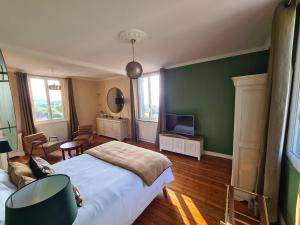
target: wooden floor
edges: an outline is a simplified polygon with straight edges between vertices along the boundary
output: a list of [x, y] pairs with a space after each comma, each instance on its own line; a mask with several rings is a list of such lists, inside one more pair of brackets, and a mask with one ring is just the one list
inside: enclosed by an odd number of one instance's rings
[[[172, 169], [176, 180], [168, 186], [167, 191], [168, 195], [166, 198], [162, 193], [158, 196], [152, 202], [134, 223], [134, 225], [192, 225], [196, 224], [203, 225], [219, 225], [221, 219], [224, 220], [224, 215], [226, 196], [226, 189], [225, 184], [230, 183], [231, 165], [231, 160], [210, 156], [203, 156], [200, 161], [194, 158], [164, 151], [162, 153], [166, 155], [172, 161], [173, 165]], [[155, 145], [143, 142], [138, 143], [127, 141], [128, 143], [156, 151], [159, 151]], [[60, 150], [49, 154], [49, 160], [52, 164], [62, 159]], [[111, 140], [111, 139], [99, 136], [96, 136], [94, 145], [97, 145]]]

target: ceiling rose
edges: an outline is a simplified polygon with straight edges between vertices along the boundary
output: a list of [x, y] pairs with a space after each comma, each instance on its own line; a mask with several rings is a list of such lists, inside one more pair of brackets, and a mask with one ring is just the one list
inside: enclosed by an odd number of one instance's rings
[[137, 42], [141, 41], [147, 38], [147, 34], [143, 31], [138, 29], [130, 28], [132, 29], [129, 29], [122, 31], [119, 33], [119, 37], [120, 41], [127, 43], [131, 43], [132, 38], [133, 39]]
[[142, 65], [139, 62], [135, 61], [135, 59], [134, 44], [138, 41], [140, 41], [146, 38], [146, 36], [147, 36], [145, 32], [135, 29], [131, 29], [127, 30], [120, 32], [119, 37], [122, 42], [131, 43], [132, 47], [132, 50], [133, 60], [129, 62], [126, 66], [126, 72], [127, 76], [131, 79], [136, 79], [140, 77], [142, 75], [143, 71]]

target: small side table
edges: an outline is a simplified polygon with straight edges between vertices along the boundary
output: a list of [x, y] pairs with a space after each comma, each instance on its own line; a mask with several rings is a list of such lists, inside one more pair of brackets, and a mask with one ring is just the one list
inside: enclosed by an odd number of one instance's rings
[[65, 151], [68, 151], [68, 154], [70, 158], [72, 157], [71, 152], [71, 150], [76, 150], [76, 154], [78, 157], [79, 153], [79, 149], [81, 150], [81, 154], [83, 153], [83, 149], [84, 143], [83, 141], [70, 141], [72, 142], [67, 142], [61, 145], [60, 146], [60, 150], [61, 148], [63, 160], [65, 160]]

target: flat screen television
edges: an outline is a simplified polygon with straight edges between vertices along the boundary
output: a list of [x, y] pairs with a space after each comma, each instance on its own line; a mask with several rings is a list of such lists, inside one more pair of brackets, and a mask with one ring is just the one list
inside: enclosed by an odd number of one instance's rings
[[167, 114], [166, 119], [166, 128], [167, 132], [169, 132], [179, 134], [189, 135], [194, 136], [194, 116], [190, 115], [181, 115], [171, 114]]

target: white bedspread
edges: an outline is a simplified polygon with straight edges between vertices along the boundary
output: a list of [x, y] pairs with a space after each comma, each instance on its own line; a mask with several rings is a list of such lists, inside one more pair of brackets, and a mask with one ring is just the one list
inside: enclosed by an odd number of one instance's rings
[[136, 175], [129, 171], [102, 161], [86, 154], [75, 157], [58, 163], [53, 166], [56, 172], [69, 175], [73, 184], [77, 186], [83, 199], [83, 207], [79, 208], [77, 217], [73, 225], [131, 225], [135, 220], [157, 195], [165, 185], [171, 182], [174, 178], [171, 169], [169, 168], [149, 187], [143, 184], [142, 180]]

